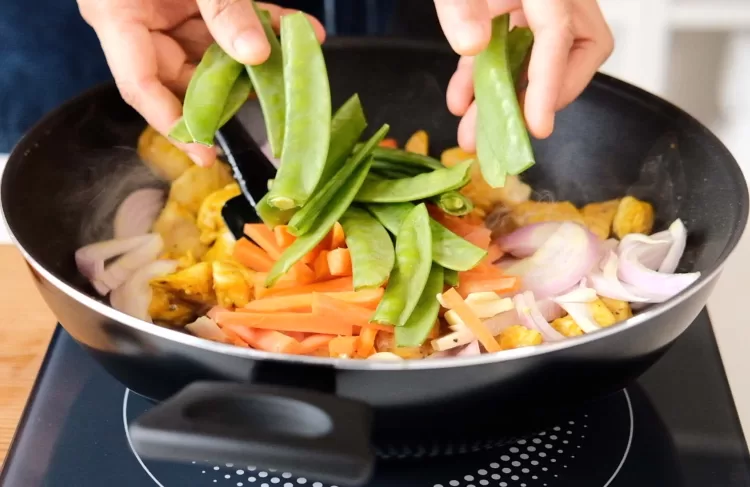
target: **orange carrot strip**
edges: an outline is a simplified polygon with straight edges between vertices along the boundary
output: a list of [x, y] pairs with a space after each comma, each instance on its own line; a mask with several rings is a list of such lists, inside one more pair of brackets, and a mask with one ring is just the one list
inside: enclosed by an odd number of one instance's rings
[[307, 334], [303, 332], [299, 332], [287, 331], [288, 332], [284, 332], [284, 334], [291, 337], [300, 342], [306, 338]]
[[501, 295], [515, 293], [520, 289], [520, 280], [514, 276], [505, 276], [498, 278], [489, 277], [485, 278], [480, 277], [476, 278], [463, 280], [459, 276], [459, 285], [456, 291], [463, 297], [467, 297], [469, 294], [479, 292], [494, 292]]
[[332, 339], [328, 344], [330, 357], [341, 358], [349, 358], [354, 357], [357, 349], [358, 337], [354, 336], [339, 336]]
[[318, 256], [323, 250], [327, 250], [331, 247], [332, 237], [332, 232], [331, 230], [321, 242], [317, 244], [315, 248], [309, 252], [300, 260], [302, 263], [309, 264], [314, 263]]
[[332, 230], [332, 235], [330, 247], [331, 250], [344, 247], [345, 245], [345, 236], [343, 228], [337, 221]]
[[493, 243], [488, 246], [488, 254], [486, 258], [487, 262], [492, 263], [496, 262], [498, 260], [503, 257], [504, 253], [498, 244]]
[[352, 276], [352, 263], [349, 249], [339, 248], [330, 251], [327, 256], [329, 270], [331, 275], [340, 277], [345, 276]]
[[438, 338], [440, 334], [440, 321], [438, 320], [437, 319], [433, 327], [427, 337], [427, 338], [432, 339]]
[[375, 352], [375, 340], [378, 332], [379, 331], [373, 328], [366, 327], [361, 329], [357, 346], [357, 355], [362, 358], [367, 358]]
[[245, 266], [255, 271], [262, 272], [267, 272], [273, 267], [273, 262], [268, 253], [246, 238], [242, 238], [236, 242], [234, 247], [233, 256], [236, 260]]
[[260, 247], [267, 252], [272, 260], [278, 260], [283, 250], [277, 245], [274, 232], [261, 222], [257, 224], [245, 224], [244, 229], [244, 233], [248, 236]]
[[277, 225], [273, 230], [275, 238], [276, 244], [279, 248], [283, 250], [290, 246], [297, 238], [290, 233], [289, 233], [287, 225]]
[[228, 325], [224, 325], [222, 329], [226, 331], [228, 330], [240, 337], [249, 345], [256, 349], [270, 352], [296, 354], [301, 353], [302, 348], [300, 342], [288, 335], [272, 330], [258, 330], [241, 326]]
[[496, 278], [507, 277], [501, 269], [485, 260], [483, 260], [475, 267], [467, 271], [459, 272], [459, 280], [460, 282], [462, 275], [464, 279], [489, 278], [489, 277]]
[[[265, 312], [286, 312], [290, 311], [299, 312], [312, 312], [313, 294], [311, 293], [283, 296], [273, 296], [255, 300], [250, 302], [243, 308], [238, 308], [237, 311]], [[327, 292], [321, 293], [333, 298], [353, 304], [357, 305], [364, 308], [374, 310], [377, 306], [382, 298], [384, 292], [382, 288], [376, 288], [374, 289], [365, 289], [357, 291], [333, 292]]]
[[480, 227], [469, 224], [457, 217], [445, 213], [437, 207], [433, 205], [427, 205], [428, 211], [431, 217], [452, 232], [462, 237], [465, 237]]
[[483, 249], [488, 250], [491, 242], [491, 230], [484, 227], [476, 227], [472, 232], [464, 236], [464, 239], [477, 246]]
[[308, 265], [298, 262], [292, 266], [292, 268], [283, 276], [298, 285], [304, 285], [312, 283], [316, 281], [316, 277], [314, 272]]
[[342, 320], [351, 326], [364, 327], [368, 325], [374, 313], [373, 310], [362, 307], [330, 296], [322, 293], [314, 293], [312, 300], [312, 314], [324, 320], [335, 321]]
[[301, 348], [300, 354], [309, 354], [314, 352], [322, 348], [327, 346], [329, 343], [335, 336], [331, 335], [315, 334], [307, 337], [300, 342]]
[[[394, 334], [394, 326], [376, 323], [369, 323], [359, 329], [360, 332], [365, 329], [371, 329], [384, 332]], [[356, 326], [355, 329], [356, 332]]]
[[285, 332], [292, 331], [308, 333], [338, 335], [352, 335], [352, 323], [344, 323], [341, 316], [335, 319], [329, 315], [321, 316], [314, 313], [298, 313], [290, 312], [268, 313], [246, 312], [223, 312], [217, 314], [217, 319], [223, 326], [234, 325]]
[[482, 226], [484, 223], [484, 219], [480, 216], [475, 213], [471, 213], [467, 215], [466, 215], [462, 218], [464, 222], [470, 225], [478, 226]]
[[398, 148], [398, 144], [395, 138], [385, 138], [378, 144], [380, 147], [384, 147], [397, 149]]
[[450, 289], [442, 294], [442, 298], [447, 308], [454, 310], [460, 318], [469, 328], [488, 352], [497, 352], [501, 350], [499, 344], [490, 331], [465, 302], [455, 289]]
[[314, 270], [317, 281], [321, 281], [330, 279], [333, 277], [331, 274], [328, 262], [328, 250], [322, 250], [318, 256], [315, 260], [314, 265]]
[[[343, 277], [326, 281], [318, 282], [305, 285], [297, 286], [290, 285], [287, 283], [280, 282], [271, 288], [265, 288], [264, 296], [282, 296], [300, 294], [305, 294], [315, 292], [335, 292], [354, 291], [352, 277]], [[256, 276], [261, 273], [256, 273]]]

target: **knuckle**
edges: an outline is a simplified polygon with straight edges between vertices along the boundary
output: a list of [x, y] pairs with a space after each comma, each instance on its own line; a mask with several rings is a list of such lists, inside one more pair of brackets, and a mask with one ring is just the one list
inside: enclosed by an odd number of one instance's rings
[[206, 12], [204, 16], [206, 21], [212, 21], [224, 15], [238, 0], [205, 0]]
[[144, 93], [149, 90], [153, 81], [149, 80], [136, 80], [132, 81], [117, 81], [116, 84], [121, 96], [126, 103], [135, 109], [139, 109], [142, 103]]

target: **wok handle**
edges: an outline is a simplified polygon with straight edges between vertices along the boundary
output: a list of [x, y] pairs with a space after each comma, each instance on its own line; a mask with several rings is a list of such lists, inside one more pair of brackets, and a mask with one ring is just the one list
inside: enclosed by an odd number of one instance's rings
[[207, 461], [272, 468], [331, 483], [356, 486], [365, 484], [372, 475], [374, 456], [370, 446], [371, 411], [366, 404], [314, 391], [288, 387], [240, 384], [228, 382], [195, 382], [139, 417], [129, 428], [132, 444], [137, 453], [146, 458], [187, 462], [194, 461]]

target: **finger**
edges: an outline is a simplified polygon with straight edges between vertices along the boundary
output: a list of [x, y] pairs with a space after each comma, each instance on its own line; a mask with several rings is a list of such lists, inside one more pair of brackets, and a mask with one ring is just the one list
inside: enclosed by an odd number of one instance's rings
[[[277, 33], [280, 29], [281, 17], [285, 15], [289, 15], [300, 11], [295, 9], [283, 8], [277, 5], [259, 2], [257, 4], [259, 8], [267, 10], [271, 17], [271, 21], [273, 28]], [[318, 19], [311, 15], [305, 14], [312, 26], [320, 43], [324, 43], [326, 36], [325, 28]]]
[[477, 115], [477, 110], [476, 103], [472, 102], [466, 112], [466, 113], [459, 124], [457, 137], [459, 145], [465, 152], [474, 153], [476, 150], [476, 137]]
[[[182, 110], [178, 98], [158, 79], [158, 65], [156, 52], [148, 29], [140, 24], [124, 21], [97, 26], [96, 30], [108, 63], [123, 99], [140, 113], [151, 126], [165, 136], [179, 118]], [[197, 164], [210, 165], [215, 159], [215, 150], [191, 143], [182, 147]]]
[[270, 54], [270, 47], [264, 31], [251, 2], [244, 0], [198, 0], [199, 9], [210, 33], [223, 50], [242, 63], [254, 65], [263, 63]]
[[465, 57], [460, 58], [457, 68], [450, 81], [447, 89], [446, 98], [448, 108], [451, 113], [457, 116], [463, 116], [474, 98], [473, 77], [473, 57]]
[[174, 29], [168, 32], [171, 37], [177, 41], [185, 52], [188, 60], [193, 63], [199, 62], [209, 45], [214, 41], [205, 23], [201, 17], [190, 18]]
[[554, 126], [554, 116], [565, 73], [568, 57], [573, 41], [571, 19], [566, 2], [543, 0], [524, 0], [524, 14], [535, 37], [528, 68], [528, 84], [525, 102], [525, 116], [529, 130], [536, 138], [546, 138], [552, 133]]
[[447, 39], [454, 51], [462, 55], [475, 55], [485, 48], [489, 42], [491, 34], [491, 18], [486, 0], [434, 0], [439, 20]]
[[556, 110], [560, 110], [577, 98], [591, 81], [596, 72], [611, 54], [611, 49], [604, 39], [602, 42], [597, 42], [589, 41], [574, 45], [569, 57], [565, 76], [556, 106]]

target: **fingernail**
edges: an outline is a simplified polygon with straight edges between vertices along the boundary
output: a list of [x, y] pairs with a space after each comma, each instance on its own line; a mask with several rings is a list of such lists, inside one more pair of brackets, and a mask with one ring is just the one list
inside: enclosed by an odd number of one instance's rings
[[258, 37], [251, 32], [247, 31], [242, 33], [234, 39], [233, 44], [237, 57], [243, 61], [252, 64], [256, 64], [264, 62], [270, 53], [268, 45], [262, 39], [259, 41]]

